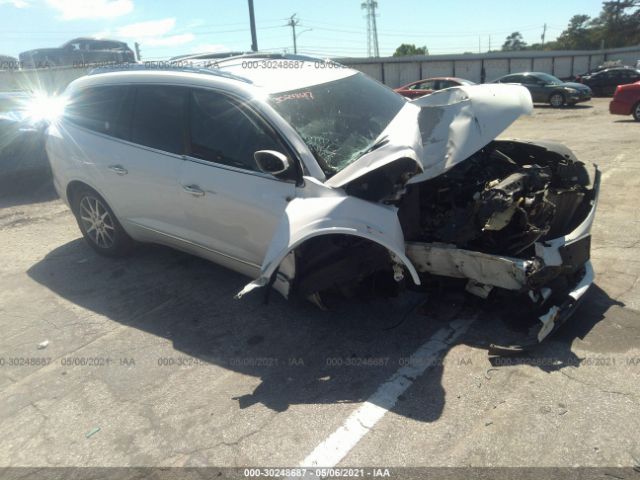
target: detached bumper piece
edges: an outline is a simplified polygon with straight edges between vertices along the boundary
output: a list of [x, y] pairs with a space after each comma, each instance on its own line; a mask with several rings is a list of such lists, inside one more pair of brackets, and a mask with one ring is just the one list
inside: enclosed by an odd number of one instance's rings
[[549, 308], [545, 314], [538, 316], [540, 323], [537, 328], [532, 329], [529, 334], [519, 344], [504, 345], [490, 344], [489, 349], [489, 355], [507, 355], [518, 354], [534, 347], [546, 338], [558, 330], [573, 314], [584, 298], [584, 295], [594, 281], [594, 272], [590, 261], [588, 261], [581, 270], [578, 281], [567, 295], [563, 302], [554, 305]]

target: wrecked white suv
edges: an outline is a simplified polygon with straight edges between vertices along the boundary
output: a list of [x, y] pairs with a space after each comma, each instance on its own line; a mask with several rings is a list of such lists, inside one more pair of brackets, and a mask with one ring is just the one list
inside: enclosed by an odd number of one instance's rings
[[237, 296], [259, 287], [273, 288], [286, 296], [299, 295], [321, 305], [327, 292], [350, 295], [364, 284], [379, 289], [419, 288], [434, 279], [456, 278], [468, 292], [484, 298], [499, 292], [526, 299], [520, 306], [535, 313], [539, 342], [568, 318], [594, 278], [589, 258], [591, 226], [594, 218], [599, 177], [596, 167], [577, 160], [570, 150], [560, 145], [501, 140], [495, 138], [521, 115], [532, 112], [531, 94], [523, 87], [496, 84], [450, 88], [411, 102], [360, 72], [333, 63], [300, 57], [243, 56], [224, 60], [214, 69], [174, 66], [163, 68], [144, 66], [95, 73], [75, 81], [67, 88], [65, 115], [50, 126], [46, 146], [59, 195], [68, 202], [88, 243], [98, 252], [112, 256], [126, 252], [134, 240], [161, 243], [198, 255], [255, 278]]

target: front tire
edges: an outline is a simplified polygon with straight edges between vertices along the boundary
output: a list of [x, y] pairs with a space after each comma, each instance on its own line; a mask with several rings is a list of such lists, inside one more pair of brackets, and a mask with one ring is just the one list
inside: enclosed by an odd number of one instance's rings
[[102, 255], [112, 257], [117, 257], [125, 255], [131, 250], [134, 242], [124, 230], [106, 201], [96, 192], [87, 186], [74, 193], [72, 206], [77, 222], [85, 240], [93, 250]]
[[633, 117], [635, 120], [640, 122], [640, 101], [634, 105], [632, 112]]
[[552, 108], [561, 108], [565, 103], [565, 98], [563, 94], [558, 92], [555, 92], [550, 95], [549, 99], [549, 103]]

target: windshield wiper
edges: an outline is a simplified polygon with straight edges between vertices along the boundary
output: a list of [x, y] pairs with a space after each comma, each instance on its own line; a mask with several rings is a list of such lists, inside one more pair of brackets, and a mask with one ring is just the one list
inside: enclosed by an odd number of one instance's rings
[[354, 155], [353, 159], [350, 163], [375, 150], [383, 146], [389, 142], [388, 134], [377, 139], [371, 144], [358, 152]]

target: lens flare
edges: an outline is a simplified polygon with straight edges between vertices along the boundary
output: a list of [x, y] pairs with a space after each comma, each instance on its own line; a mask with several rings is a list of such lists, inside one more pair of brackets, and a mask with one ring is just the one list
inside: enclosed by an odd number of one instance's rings
[[51, 96], [44, 93], [33, 93], [26, 101], [24, 110], [27, 118], [34, 123], [42, 122], [53, 123], [57, 121], [63, 114], [66, 103], [65, 98], [60, 96]]

